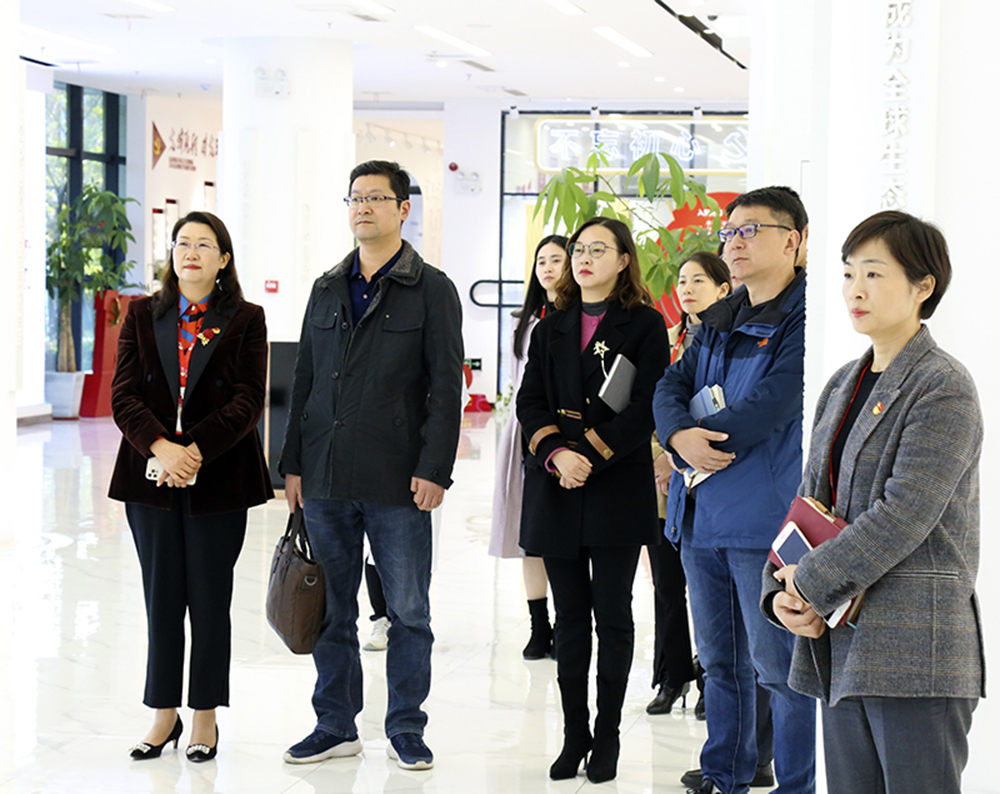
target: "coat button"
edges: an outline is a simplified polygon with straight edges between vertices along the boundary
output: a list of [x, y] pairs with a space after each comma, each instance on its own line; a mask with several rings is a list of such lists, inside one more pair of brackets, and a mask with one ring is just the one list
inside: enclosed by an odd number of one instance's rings
[[335, 428], [341, 428], [344, 426], [344, 422], [341, 420], [336, 420], [334, 423]]
[[403, 422], [403, 421], [400, 417], [396, 417], [393, 421], [394, 426], [398, 427], [402, 426]]
[[348, 330], [349, 326], [349, 325], [346, 321], [341, 324], [342, 331], [343, 330]]
[[306, 412], [304, 411], [301, 416], [301, 417], [303, 421], [308, 420], [308, 412]]
[[334, 380], [339, 379], [340, 373], [336, 371], [332, 373], [331, 378]]

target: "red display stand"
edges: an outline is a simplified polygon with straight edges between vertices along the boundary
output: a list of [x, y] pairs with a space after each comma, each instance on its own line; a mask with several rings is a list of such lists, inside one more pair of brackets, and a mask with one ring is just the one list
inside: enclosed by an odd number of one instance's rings
[[114, 371], [118, 340], [122, 324], [129, 302], [142, 295], [119, 296], [117, 291], [109, 290], [100, 295], [95, 296], [95, 332], [92, 371], [85, 376], [80, 412], [81, 417], [111, 416], [111, 384]]

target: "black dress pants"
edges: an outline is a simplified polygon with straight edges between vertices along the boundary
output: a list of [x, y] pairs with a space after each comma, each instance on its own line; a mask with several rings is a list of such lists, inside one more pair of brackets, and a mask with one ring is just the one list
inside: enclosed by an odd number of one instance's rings
[[144, 704], [153, 708], [172, 708], [181, 706], [185, 644], [184, 618], [188, 614], [191, 626], [191, 650], [189, 676], [188, 706], [193, 709], [208, 709], [228, 705], [231, 646], [230, 608], [233, 585], [233, 569], [242, 547], [246, 528], [246, 510], [191, 517], [187, 493], [177, 490], [171, 508], [164, 510], [134, 503], [126, 503], [126, 514], [135, 542], [141, 566], [147, 618], [148, 646]]
[[653, 677], [652, 684], [653, 688], [663, 685], [676, 688], [695, 678], [692, 660], [692, 650], [686, 598], [686, 581], [678, 550], [668, 541], [664, 539], [661, 544], [647, 546], [654, 588], [655, 631]]
[[633, 583], [641, 546], [586, 546], [575, 559], [544, 557], [555, 606], [555, 642], [558, 649], [557, 671], [564, 716], [564, 734], [571, 739], [590, 734], [587, 694], [592, 648], [592, 614], [595, 623], [598, 641], [597, 668], [597, 699], [598, 713], [594, 729], [595, 736], [617, 736], [623, 702], [634, 650], [634, 628], [631, 605]]

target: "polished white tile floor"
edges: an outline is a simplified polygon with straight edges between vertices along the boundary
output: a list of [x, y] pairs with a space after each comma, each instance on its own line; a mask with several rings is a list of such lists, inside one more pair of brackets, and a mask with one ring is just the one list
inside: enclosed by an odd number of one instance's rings
[[[313, 729], [310, 695], [315, 673], [310, 658], [290, 655], [268, 626], [262, 615], [268, 563], [288, 513], [278, 499], [251, 512], [247, 541], [238, 565], [233, 614], [232, 708], [219, 710], [220, 750], [216, 761], [195, 766], [170, 749], [158, 760], [131, 762], [126, 749], [145, 734], [152, 713], [141, 704], [146, 644], [140, 574], [122, 506], [104, 496], [120, 434], [109, 419], [87, 419], [22, 429], [17, 435], [15, 506], [0, 523], [0, 792], [57, 792], [61, 794], [164, 792], [229, 792], [247, 794], [366, 792], [572, 792], [593, 788], [584, 777], [553, 784], [546, 773], [561, 744], [554, 662], [524, 662], [520, 655], [529, 627], [517, 562], [487, 556], [495, 431], [493, 420], [466, 423], [453, 485], [440, 512], [432, 593], [434, 648], [427, 742], [437, 756], [431, 772], [405, 772], [386, 758], [382, 724], [385, 705], [384, 654], [363, 652], [366, 704], [358, 725], [366, 749], [361, 757], [294, 767], [281, 762], [282, 751]], [[695, 765], [705, 729], [690, 709], [655, 718], [646, 715], [652, 654], [652, 594], [648, 571], [641, 566], [635, 584], [636, 650], [622, 727], [622, 753], [617, 780], [600, 789], [624, 792], [683, 791], [678, 775]], [[362, 586], [362, 615], [369, 614]]]

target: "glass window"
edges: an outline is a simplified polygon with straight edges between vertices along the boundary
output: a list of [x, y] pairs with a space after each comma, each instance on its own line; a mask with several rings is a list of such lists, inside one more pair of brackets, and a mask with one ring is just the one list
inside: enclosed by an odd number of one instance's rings
[[103, 153], [105, 149], [105, 130], [104, 113], [105, 105], [103, 92], [85, 87], [83, 94], [83, 149], [88, 152]]
[[82, 164], [83, 170], [83, 184], [94, 184], [101, 189], [104, 189], [106, 185], [106, 168], [104, 163], [97, 160], [84, 159]]
[[56, 83], [52, 93], [46, 95], [46, 146], [64, 148], [68, 146], [68, 116], [67, 93], [65, 85]]

